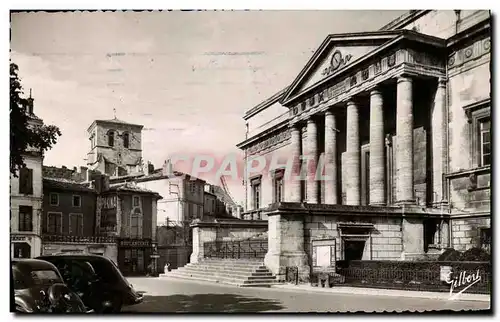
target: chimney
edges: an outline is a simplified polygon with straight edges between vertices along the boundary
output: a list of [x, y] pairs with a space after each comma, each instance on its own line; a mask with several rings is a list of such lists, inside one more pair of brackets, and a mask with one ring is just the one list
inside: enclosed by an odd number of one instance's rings
[[109, 190], [110, 186], [110, 179], [108, 175], [102, 175], [102, 188], [103, 190], [101, 191], [105, 191]]
[[164, 176], [171, 176], [173, 175], [173, 171], [172, 166], [170, 159], [169, 160], [165, 160], [162, 171]]
[[145, 174], [149, 175], [153, 173], [154, 171], [154, 165], [150, 162], [148, 160], [147, 169], [147, 173]]
[[85, 174], [87, 173], [88, 168], [83, 166], [80, 166], [80, 173]]
[[73, 172], [77, 172], [77, 168], [75, 165], [73, 168]]
[[34, 113], [34, 99], [32, 97], [32, 91], [30, 88], [30, 95], [28, 99], [27, 98], [28, 104], [27, 103], [28, 111], [27, 109], [28, 114], [33, 115]]

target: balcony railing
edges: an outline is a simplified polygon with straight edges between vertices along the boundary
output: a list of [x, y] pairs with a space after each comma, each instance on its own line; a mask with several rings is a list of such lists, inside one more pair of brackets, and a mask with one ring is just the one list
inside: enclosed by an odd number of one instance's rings
[[117, 241], [116, 237], [112, 236], [84, 236], [62, 235], [42, 235], [42, 241], [45, 242], [64, 243], [87, 244], [101, 244], [116, 243]]
[[261, 240], [252, 240], [230, 241], [226, 241], [204, 242], [204, 258], [210, 258], [235, 259], [263, 259], [268, 251], [268, 241], [263, 239]]
[[250, 210], [248, 211], [243, 213], [242, 215], [242, 219], [245, 220], [262, 220], [262, 210]]

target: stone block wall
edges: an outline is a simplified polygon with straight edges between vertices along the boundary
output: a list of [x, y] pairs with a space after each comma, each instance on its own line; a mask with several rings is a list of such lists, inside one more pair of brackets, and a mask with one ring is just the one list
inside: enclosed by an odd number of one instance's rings
[[464, 251], [473, 247], [480, 247], [480, 228], [487, 228], [491, 227], [491, 220], [489, 216], [484, 217], [468, 218], [452, 219], [452, 247], [459, 251]]
[[304, 248], [311, 261], [312, 251], [312, 241], [322, 239], [336, 239], [336, 245], [335, 256], [338, 261], [341, 257], [341, 242], [338, 230], [337, 223], [338, 220], [337, 217], [329, 216], [319, 216], [316, 215], [312, 216], [305, 216], [304, 223]]
[[490, 185], [491, 175], [488, 171], [487, 173], [477, 174], [475, 179], [471, 179], [470, 175], [466, 173], [462, 175], [450, 179], [450, 202], [453, 208], [464, 210], [472, 209], [478, 211], [490, 211], [491, 198]]
[[374, 260], [395, 260], [400, 259], [403, 250], [402, 239], [401, 219], [397, 218], [374, 218], [375, 229], [372, 232], [371, 236], [372, 240], [371, 259]]

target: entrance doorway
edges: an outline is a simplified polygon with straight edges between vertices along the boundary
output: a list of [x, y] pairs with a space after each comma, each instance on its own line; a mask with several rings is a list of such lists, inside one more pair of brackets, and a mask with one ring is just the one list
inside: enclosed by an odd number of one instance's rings
[[14, 252], [13, 257], [16, 258], [30, 258], [31, 256], [31, 247], [28, 243], [24, 242], [19, 242], [21, 243], [14, 243]]
[[353, 240], [345, 239], [344, 242], [344, 258], [346, 261], [357, 260], [361, 260], [363, 257], [364, 250], [366, 242], [365, 240]]

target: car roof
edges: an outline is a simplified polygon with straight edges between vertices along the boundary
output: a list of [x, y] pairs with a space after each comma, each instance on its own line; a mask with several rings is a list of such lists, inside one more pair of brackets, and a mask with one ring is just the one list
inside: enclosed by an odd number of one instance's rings
[[53, 270], [57, 270], [57, 268], [51, 263], [47, 261], [40, 259], [12, 259], [12, 264], [16, 267], [22, 271], [40, 270], [47, 269]]
[[96, 259], [109, 260], [109, 259], [105, 257], [100, 255], [88, 254], [55, 254], [51, 255], [45, 255], [37, 257], [38, 258], [43, 260], [56, 259], [54, 258], [74, 259], [89, 259], [87, 260]]

